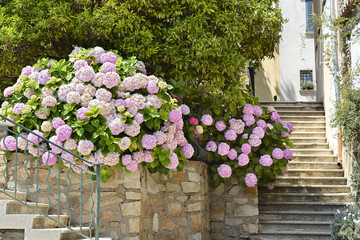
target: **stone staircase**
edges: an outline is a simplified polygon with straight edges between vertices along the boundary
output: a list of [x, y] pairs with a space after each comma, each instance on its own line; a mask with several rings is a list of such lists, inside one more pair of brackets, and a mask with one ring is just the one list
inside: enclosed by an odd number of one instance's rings
[[293, 123], [295, 129], [290, 138], [294, 144], [293, 149], [294, 156], [288, 165], [288, 170], [285, 175], [281, 176], [275, 184], [275, 188], [270, 191], [264, 186], [259, 186], [259, 227], [260, 239], [267, 240], [274, 239], [305, 239], [309, 240], [322, 239], [330, 239], [331, 234], [330, 223], [334, 216], [335, 211], [342, 208], [348, 203], [353, 201], [348, 194], [347, 180], [344, 176], [344, 172], [338, 164], [337, 157], [329, 147], [325, 134], [325, 116], [322, 103], [316, 102], [309, 103], [285, 102], [268, 102], [261, 105], [266, 106], [273, 106], [279, 113], [283, 121], [289, 121]]
[[[17, 201], [0, 191], [0, 233], [4, 232], [7, 239], [18, 240], [16, 239], [33, 240], [68, 240], [83, 239], [85, 238], [58, 223], [42, 215], [30, 208]], [[49, 215], [56, 219], [67, 226], [69, 219], [67, 215]], [[48, 208], [48, 204], [44, 204], [38, 203], [37, 208], [42, 212], [46, 213]], [[25, 193], [17, 192], [15, 197], [20, 201], [25, 201]], [[82, 227], [82, 232], [85, 236], [89, 236], [90, 232], [88, 227]], [[7, 194], [14, 196], [15, 191], [5, 190]], [[28, 202], [27, 204], [35, 208], [37, 204]], [[73, 230], [80, 231], [80, 227], [73, 227]], [[4, 184], [0, 182], [0, 189], [3, 190]], [[100, 238], [103, 240], [112, 240], [109, 238]], [[50, 213], [53, 211], [50, 207]]]

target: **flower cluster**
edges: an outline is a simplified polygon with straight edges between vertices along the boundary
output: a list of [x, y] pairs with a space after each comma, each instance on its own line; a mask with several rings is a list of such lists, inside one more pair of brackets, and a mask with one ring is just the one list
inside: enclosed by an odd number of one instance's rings
[[[177, 105], [177, 100], [172, 98], [167, 90], [172, 88], [163, 80], [154, 76], [147, 76], [144, 64], [133, 58], [125, 60], [113, 52], [107, 52], [99, 46], [92, 49], [87, 49], [78, 48], [71, 53], [69, 61], [58, 61], [43, 59], [33, 66], [25, 66], [16, 84], [4, 90], [6, 100], [0, 109], [0, 113], [32, 130], [37, 135], [48, 138], [50, 142], [46, 143], [32, 133], [22, 135], [29, 140], [29, 145], [19, 137], [17, 142], [14, 137], [9, 136], [1, 140], [1, 148], [13, 152], [17, 147], [34, 155], [40, 154], [44, 164], [51, 165], [55, 164], [60, 156], [65, 159], [64, 165], [70, 167], [76, 172], [89, 168], [93, 170], [93, 163], [99, 163], [104, 164], [104, 169], [109, 172], [110, 166], [124, 167], [129, 171], [135, 171], [140, 163], [154, 171], [160, 171], [164, 173], [170, 169], [182, 169], [185, 160], [191, 158], [195, 150], [185, 137], [183, 130], [183, 117], [191, 112], [187, 105]], [[63, 150], [60, 146], [86, 159], [84, 162]], [[23, 119], [35, 119], [27, 122]], [[32, 123], [41, 122], [40, 126]], [[14, 94], [17, 99], [11, 98]]]

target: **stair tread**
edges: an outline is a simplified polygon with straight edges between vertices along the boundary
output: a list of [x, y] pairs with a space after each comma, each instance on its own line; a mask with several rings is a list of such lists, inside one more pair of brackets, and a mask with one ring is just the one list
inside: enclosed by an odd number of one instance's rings
[[324, 172], [330, 171], [337, 172], [342, 172], [345, 170], [343, 169], [288, 169], [287, 172], [295, 171], [298, 172]]
[[348, 179], [345, 177], [307, 177], [291, 176], [279, 176], [278, 179], [319, 179], [323, 180], [327, 179], [332, 180], [337, 180], [342, 179], [340, 180]]
[[330, 211], [326, 212], [327, 211], [320, 212], [322, 213], [311, 211], [261, 211], [261, 215], [266, 214], [279, 214], [300, 215], [319, 215], [319, 214], [323, 215], [327, 214], [328, 215], [334, 215], [334, 212]]
[[282, 224], [282, 225], [285, 224], [291, 225], [296, 224], [324, 224], [328, 225], [332, 222], [330, 221], [304, 221], [282, 220], [261, 220], [260, 224], [261, 223], [265, 223]]
[[294, 202], [296, 201], [290, 202], [268, 201], [269, 202], [259, 203], [261, 205], [331, 205], [335, 206], [337, 205], [341, 206], [342, 205], [347, 205], [352, 203], [350, 202], [319, 202], [321, 201], [314, 202], [310, 202], [306, 201], [302, 202]]
[[327, 161], [320, 162], [312, 161], [314, 162], [304, 161], [295, 161], [291, 160], [289, 163], [289, 164], [296, 163], [296, 164], [298, 163], [307, 164], [305, 163], [312, 164], [332, 164], [336, 165], [339, 163], [334, 161], [325, 162]]
[[[322, 187], [330, 187], [335, 188], [350, 187], [347, 185], [316, 185], [312, 184], [312, 185], [294, 184], [275, 184], [276, 187], [315, 187], [313, 188]], [[267, 187], [267, 185], [261, 185], [259, 186], [266, 187]]]
[[284, 235], [290, 234], [291, 235], [331, 235], [331, 234], [330, 230], [329, 232], [307, 231], [264, 231], [260, 230], [259, 233], [264, 234]]

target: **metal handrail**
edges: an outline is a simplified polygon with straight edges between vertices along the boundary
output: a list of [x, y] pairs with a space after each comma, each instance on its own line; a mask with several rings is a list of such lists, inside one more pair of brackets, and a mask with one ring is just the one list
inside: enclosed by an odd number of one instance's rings
[[[0, 125], [5, 131], [5, 135], [2, 140], [5, 147], [5, 152], [3, 156], [5, 167], [2, 174], [5, 181], [3, 187], [0, 191], [4, 194], [44, 216], [50, 219], [87, 239], [92, 239], [99, 240], [100, 202], [100, 167], [104, 163], [92, 162], [54, 143], [23, 126], [0, 114], [1, 119], [16, 126], [22, 130], [17, 133], [9, 128], [8, 126]], [[38, 208], [39, 200], [39, 173], [41, 158], [39, 157], [48, 151], [48, 161], [50, 157], [50, 153], [56, 156], [58, 168], [57, 175], [58, 179], [57, 186], [57, 217], [52, 217], [49, 213], [52, 206], [51, 196], [54, 196], [49, 178], [53, 168], [46, 164], [43, 164], [47, 167], [48, 173], [45, 180], [48, 185], [46, 196], [48, 203], [48, 207], [45, 213]], [[73, 217], [70, 208], [72, 201], [69, 193], [72, 186], [70, 175], [72, 168], [78, 169], [80, 181], [80, 217], [79, 222], [81, 231], [77, 231], [71, 224]], [[69, 161], [52, 152], [40, 144], [40, 140], [36, 143], [29, 140], [20, 134], [24, 132], [33, 134], [42, 140], [42, 143], [51, 144], [74, 157], [74, 159], [78, 159], [93, 167], [95, 171], [90, 171], [78, 165], [74, 162]], [[90, 217], [89, 228], [90, 234], [88, 237], [83, 231], [83, 194], [83, 183], [84, 173], [90, 175], [91, 191], [89, 195], [91, 202], [91, 206], [89, 211]], [[32, 207], [27, 200], [30, 194], [28, 184], [29, 176], [28, 166], [30, 158], [27, 152], [29, 146], [37, 148], [37, 153], [35, 157], [36, 163], [35, 207]], [[17, 190], [19, 184], [18, 175], [19, 168], [18, 155], [20, 151], [23, 152], [26, 158], [24, 165], [26, 176], [25, 180], [23, 184], [26, 191], [25, 201], [17, 198]], [[9, 133], [16, 138], [16, 146], [18, 146], [18, 139], [21, 138], [26, 141], [26, 146], [24, 151], [17, 147], [14, 151], [9, 150], [5, 143], [5, 138]], [[69, 217], [68, 225], [60, 222], [61, 208], [60, 193], [65, 194], [68, 203], [66, 206], [66, 213]], [[8, 152], [15, 152], [15, 163], [13, 175], [13, 182], [8, 181], [9, 175], [9, 154]], [[65, 193], [60, 190], [62, 185], [61, 176], [66, 174], [68, 185]], [[8, 183], [12, 183], [14, 187], [14, 195], [6, 192]], [[61, 162], [67, 163], [70, 169], [61, 168]], [[95, 191], [95, 200], [93, 195]], [[95, 229], [93, 234], [92, 228]], [[94, 206], [95, 210], [93, 215]]]

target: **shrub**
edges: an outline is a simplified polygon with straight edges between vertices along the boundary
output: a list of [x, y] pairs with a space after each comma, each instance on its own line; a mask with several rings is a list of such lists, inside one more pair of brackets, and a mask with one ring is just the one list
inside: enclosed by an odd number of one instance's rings
[[239, 78], [238, 73], [244, 69], [246, 61], [253, 66], [258, 65], [264, 57], [271, 57], [279, 40], [283, 21], [280, 9], [275, 7], [277, 0], [236, 0], [232, 1], [214, 0], [183, 0], [163, 1], [143, 0], [47, 1], [42, 0], [34, 1], [13, 0], [0, 2], [0, 78], [3, 84], [8, 84], [19, 76], [22, 66], [29, 65], [42, 57], [48, 57], [58, 60], [64, 58], [76, 46], [82, 46], [88, 48], [98, 45], [108, 49], [117, 49], [122, 56], [136, 56], [144, 62], [151, 73], [160, 76], [158, 72], [165, 73], [165, 77], [192, 84], [204, 82], [222, 87], [227, 86], [229, 82]]
[[289, 133], [293, 132], [293, 127], [291, 123], [281, 121], [280, 117], [276, 111], [272, 108], [266, 109], [259, 106], [257, 98], [253, 98], [248, 89], [238, 89], [238, 97], [243, 99], [236, 102], [223, 99], [223, 94], [211, 94], [204, 88], [198, 88], [186, 93], [185, 103], [189, 106], [192, 106], [193, 113], [186, 116], [186, 120], [185, 124], [189, 138], [194, 144], [197, 150], [195, 154], [198, 160], [207, 161], [210, 166], [210, 175], [212, 178], [212, 186], [216, 186], [228, 178], [235, 178], [240, 180], [244, 187], [252, 187], [259, 181], [266, 183], [271, 183], [275, 181], [277, 176], [282, 175], [286, 170], [288, 161], [292, 158], [292, 153], [289, 148], [292, 144], [289, 139]]
[[[166, 174], [171, 168], [181, 170], [187, 157], [191, 159], [193, 150], [184, 136], [182, 115], [176, 100], [169, 95], [167, 91], [173, 87], [155, 76], [146, 76], [144, 66], [134, 58], [123, 59], [114, 52], [105, 52], [100, 46], [93, 49], [76, 49], [71, 53], [69, 62], [63, 59], [58, 61], [44, 58], [34, 65], [25, 67], [14, 85], [4, 90], [5, 101], [2, 105], [0, 113], [18, 123], [92, 162], [99, 162], [104, 164], [101, 170], [102, 180], [106, 181], [111, 176], [110, 168], [119, 169], [125, 167], [127, 171], [136, 171], [138, 164], [142, 164], [152, 172], [159, 172]], [[22, 133], [19, 127], [13, 126], [14, 131], [31, 141], [29, 145], [25, 150], [22, 138], [18, 138], [18, 148], [36, 156], [39, 145], [50, 150], [51, 155], [43, 154], [43, 162], [48, 165], [53, 165], [58, 160], [53, 156], [57, 154], [66, 160], [93, 171], [92, 165], [72, 157], [53, 145], [44, 145], [35, 135]], [[12, 151], [17, 147], [13, 137], [9, 136], [1, 140], [1, 148]], [[66, 161], [60, 164], [64, 167], [69, 165]], [[39, 148], [40, 155], [44, 152]], [[75, 165], [72, 170], [77, 170]]]
[[338, 240], [342, 240], [346, 239], [351, 240], [360, 239], [360, 209], [359, 205], [355, 204], [354, 204], [347, 206], [345, 210], [344, 211], [340, 211], [338, 210], [335, 215], [335, 219], [332, 221], [331, 226], [332, 231], [331, 233], [332, 239]]
[[301, 82], [300, 89], [303, 90], [313, 90], [314, 88], [314, 83], [312, 82]]

